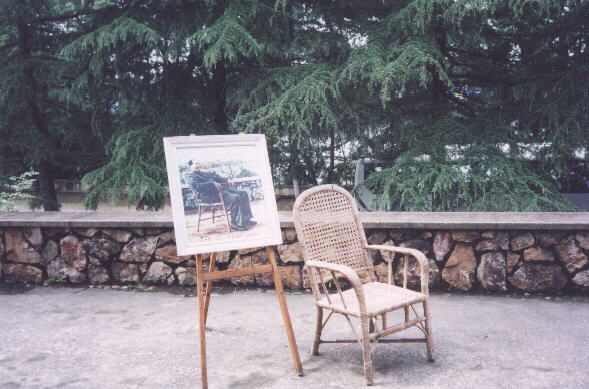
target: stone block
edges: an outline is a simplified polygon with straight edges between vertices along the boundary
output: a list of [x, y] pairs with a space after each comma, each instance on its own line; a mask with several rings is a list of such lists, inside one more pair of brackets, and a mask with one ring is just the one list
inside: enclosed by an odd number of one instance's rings
[[561, 239], [565, 237], [566, 233], [562, 231], [542, 231], [534, 233], [535, 237], [536, 243], [543, 247], [550, 247], [559, 243]]
[[156, 261], [152, 263], [143, 277], [143, 282], [150, 284], [154, 284], [163, 285], [168, 284], [169, 280], [173, 273], [172, 268], [163, 262]]
[[584, 231], [582, 232], [578, 232], [575, 236], [579, 246], [585, 250], [589, 250], [589, 231]]
[[217, 252], [217, 255], [216, 262], [222, 264], [227, 263], [230, 261], [231, 257], [231, 253], [230, 251], [227, 251], [223, 252]]
[[452, 235], [448, 232], [436, 232], [433, 243], [433, 250], [435, 257], [436, 261], [442, 262], [447, 254], [450, 250], [452, 245]]
[[[421, 270], [417, 261], [413, 257], [409, 257], [409, 260], [407, 268], [407, 284], [409, 288], [420, 290], [421, 282]], [[428, 284], [430, 288], [435, 288], [439, 285], [440, 273], [439, 268], [434, 260], [428, 258], [429, 264], [429, 273]], [[397, 263], [394, 278], [394, 285], [403, 286], [404, 270], [403, 260], [399, 260]], [[385, 283], [389, 276], [384, 276]], [[384, 271], [388, 271], [388, 269]]]
[[155, 249], [155, 261], [164, 261], [170, 263], [179, 264], [191, 258], [188, 256], [179, 256], [177, 253], [177, 249], [175, 244], [168, 244], [168, 245]]
[[278, 266], [281, 275], [282, 281], [284, 288], [289, 289], [297, 290], [302, 288], [302, 284], [301, 267], [294, 265], [296, 266]]
[[106, 267], [89, 264], [88, 267], [88, 280], [90, 284], [106, 284], [110, 282], [110, 278]]
[[56, 258], [59, 254], [59, 245], [54, 241], [50, 239], [47, 242], [41, 253], [41, 257], [42, 259], [41, 264], [45, 265]]
[[122, 243], [127, 243], [133, 236], [132, 232], [122, 229], [104, 229], [102, 232], [116, 241]]
[[400, 243], [398, 247], [408, 248], [412, 248], [420, 251], [426, 255], [428, 255], [431, 253], [432, 249], [430, 242], [428, 240], [420, 239], [412, 239]]
[[31, 264], [40, 264], [42, 261], [41, 256], [29, 243], [24, 237], [21, 230], [11, 228], [5, 230], [4, 238], [5, 242], [5, 256], [6, 260], [13, 262]]
[[383, 262], [375, 266], [375, 272], [378, 281], [384, 283], [388, 283], [388, 264]]
[[453, 240], [459, 242], [473, 242], [478, 239], [480, 238], [480, 234], [476, 231], [453, 231], [452, 234]]
[[60, 256], [64, 259], [70, 261], [82, 260], [86, 261], [86, 253], [84, 249], [83, 245], [79, 238], [74, 235], [68, 235], [60, 240]]
[[492, 239], [485, 239], [480, 241], [476, 244], [475, 249], [477, 252], [488, 251], [492, 251], [499, 250], [500, 248], [498, 244]]
[[523, 255], [525, 261], [554, 261], [555, 257], [553, 252], [549, 249], [539, 246], [534, 246], [524, 250]]
[[78, 228], [74, 231], [76, 232], [80, 235], [84, 237], [89, 238], [95, 236], [99, 231], [99, 229], [95, 228]]
[[264, 249], [264, 247], [252, 247], [254, 248], [250, 248], [240, 249], [236, 252], [240, 255], [247, 254], [251, 254], [255, 252], [257, 252]]
[[3, 265], [2, 270], [4, 282], [9, 283], [28, 283], [41, 284], [43, 281], [43, 274], [41, 270], [35, 267], [24, 264], [12, 264], [8, 263]]
[[161, 233], [158, 237], [158, 247], [161, 247], [170, 243], [175, 243], [175, 235], [174, 231], [168, 231]]
[[90, 239], [86, 239], [83, 241], [83, 245], [88, 255], [95, 257], [99, 259], [104, 262], [107, 262], [113, 259], [116, 259], [121, 251], [122, 247], [122, 243], [106, 238], [92, 238]]
[[139, 265], [135, 264], [124, 263], [118, 262], [114, 262], [111, 266], [113, 281], [117, 283], [138, 282], [139, 280]]
[[178, 280], [178, 284], [181, 286], [196, 286], [196, 275], [195, 268], [185, 267], [178, 267], [175, 271], [176, 276]]
[[572, 282], [576, 285], [583, 288], [588, 289], [589, 289], [589, 270], [583, 270], [585, 271], [581, 271], [575, 275], [572, 279]]
[[382, 244], [388, 239], [389, 235], [387, 231], [385, 230], [377, 230], [372, 232], [371, 232], [367, 239], [368, 244], [373, 245], [380, 245]]
[[507, 273], [511, 273], [518, 263], [520, 261], [521, 257], [519, 254], [508, 251], [506, 254], [506, 267]]
[[512, 276], [508, 278], [509, 283], [515, 287], [523, 291], [529, 292], [558, 291], [565, 287], [567, 281], [567, 277], [563, 270], [558, 265], [554, 264], [528, 263], [524, 263]]
[[22, 230], [24, 235], [26, 239], [30, 244], [36, 251], [40, 251], [42, 249], [43, 245], [43, 236], [40, 228], [26, 228]]
[[[237, 255], [231, 262], [228, 269], [239, 269], [252, 266], [252, 255]], [[230, 279], [231, 283], [238, 286], [254, 286], [254, 275], [245, 275], [247, 276], [234, 277]]]
[[506, 267], [505, 256], [503, 252], [496, 251], [494, 252], [489, 252], [482, 254], [480, 263], [477, 270], [477, 277], [483, 289], [490, 291], [504, 291], [507, 289], [506, 284]]
[[573, 236], [569, 236], [569, 237], [562, 239], [560, 243], [554, 247], [558, 260], [564, 264], [567, 271], [572, 274], [586, 266], [589, 262], [586, 254], [578, 246]]
[[157, 244], [158, 236], [148, 236], [144, 237], [135, 238], [123, 247], [122, 251], [119, 257], [120, 260], [126, 262], [138, 262], [147, 263], [151, 258], [154, 253]]
[[86, 270], [87, 261], [85, 257], [76, 258], [76, 259], [69, 257], [62, 257], [60, 256], [51, 261], [47, 266], [47, 273], [49, 280], [53, 280], [65, 278], [70, 282], [76, 284], [87, 283]]
[[476, 265], [476, 259], [474, 255], [474, 251], [471, 245], [466, 243], [457, 243], [455, 248], [448, 260], [442, 272], [442, 278], [451, 286], [460, 290], [467, 291], [472, 289], [475, 277]]
[[296, 243], [279, 245], [278, 250], [281, 262], [285, 264], [292, 263], [298, 263], [303, 262], [302, 247], [301, 242], [294, 242]]
[[420, 236], [421, 236], [422, 239], [426, 239], [426, 240], [431, 238], [433, 235], [433, 233], [429, 231], [423, 231]]
[[535, 242], [533, 233], [523, 233], [525, 234], [520, 234], [513, 237], [512, 236], [511, 243], [511, 250], [514, 251], [518, 251], [533, 246]]
[[294, 241], [297, 239], [296, 230], [293, 228], [283, 228], [282, 231], [283, 241], [285, 241], [289, 243]]
[[[273, 286], [273, 278], [271, 273], [263, 273], [254, 275], [255, 282], [257, 286], [261, 286], [266, 287]], [[252, 265], [257, 266], [269, 263], [269, 260], [265, 251], [266, 250], [262, 250], [255, 253], [251, 255], [252, 261]]]

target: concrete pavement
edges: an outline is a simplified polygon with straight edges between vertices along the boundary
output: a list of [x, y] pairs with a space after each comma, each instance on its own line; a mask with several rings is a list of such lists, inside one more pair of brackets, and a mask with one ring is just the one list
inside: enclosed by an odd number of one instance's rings
[[[150, 292], [93, 289], [40, 287], [18, 294], [0, 294], [0, 388], [199, 388], [196, 297], [162, 291]], [[425, 346], [421, 344], [380, 345], [374, 355], [375, 387], [390, 388], [589, 388], [589, 297], [563, 297], [556, 299], [470, 295], [434, 294], [431, 303], [437, 354], [436, 363], [427, 363], [425, 356]], [[309, 355], [313, 333], [314, 315], [313, 297], [308, 293], [294, 292], [286, 295], [305, 372], [305, 377], [297, 377], [292, 366], [276, 297], [273, 291], [217, 289], [213, 295], [207, 326], [207, 341], [210, 388], [364, 388], [360, 347], [356, 345], [321, 345], [320, 356]], [[351, 332], [342, 318], [326, 326], [324, 338], [347, 337]]]

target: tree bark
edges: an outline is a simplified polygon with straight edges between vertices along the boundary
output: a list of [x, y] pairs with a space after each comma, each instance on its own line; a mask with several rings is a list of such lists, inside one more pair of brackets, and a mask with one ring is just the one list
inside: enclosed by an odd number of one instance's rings
[[334, 178], [335, 160], [335, 129], [332, 128], [330, 132], [330, 136], [329, 157], [329, 169], [328, 173], [327, 178], [328, 183], [333, 183]]
[[212, 99], [214, 105], [213, 108], [213, 123], [216, 134], [229, 134], [227, 117], [226, 112], [226, 69], [223, 61], [216, 64], [212, 72]]
[[35, 69], [31, 57], [32, 50], [30, 41], [31, 37], [30, 29], [27, 23], [20, 19], [17, 24], [18, 36], [18, 45], [23, 65], [23, 86], [26, 98], [26, 102], [31, 121], [35, 130], [44, 138], [45, 142], [37, 144], [38, 150], [37, 149], [38, 162], [36, 167], [39, 173], [38, 182], [43, 205], [45, 211], [58, 211], [60, 207], [55, 192], [53, 172], [48, 159], [43, 157], [53, 153], [41, 150], [48, 147], [56, 150], [56, 145], [51, 136], [47, 120], [42, 110], [39, 106], [38, 97], [38, 86], [35, 77]]
[[57, 200], [54, 177], [52, 170], [46, 163], [42, 162], [38, 165], [37, 170], [39, 173], [37, 180], [41, 197], [43, 200], [43, 207], [45, 211], [60, 211], [60, 205]]
[[294, 192], [295, 200], [300, 194], [300, 183], [298, 173], [298, 150], [296, 144], [291, 139], [291, 151], [290, 155], [291, 159], [291, 172]]

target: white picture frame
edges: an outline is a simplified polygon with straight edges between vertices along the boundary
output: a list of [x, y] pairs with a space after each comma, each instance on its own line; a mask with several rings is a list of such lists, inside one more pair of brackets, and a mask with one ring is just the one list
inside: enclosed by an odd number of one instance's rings
[[[177, 250], [179, 255], [192, 255], [282, 244], [282, 238], [265, 136], [261, 134], [240, 134], [238, 135], [219, 135], [167, 137], [163, 138]], [[216, 197], [208, 180], [216, 181], [220, 185], [213, 184], [218, 192]], [[223, 200], [226, 216], [222, 215], [222, 206], [210, 206]], [[242, 221], [242, 224], [233, 224], [233, 220]], [[251, 215], [250, 219], [242, 215]]]

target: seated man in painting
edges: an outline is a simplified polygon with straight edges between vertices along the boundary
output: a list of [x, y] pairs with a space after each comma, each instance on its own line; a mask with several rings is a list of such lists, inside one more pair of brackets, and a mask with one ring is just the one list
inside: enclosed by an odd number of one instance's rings
[[188, 163], [190, 171], [186, 176], [187, 184], [191, 186], [196, 192], [199, 192], [201, 201], [209, 203], [218, 202], [221, 195], [227, 210], [230, 214], [230, 218], [231, 228], [238, 231], [243, 231], [257, 222], [251, 220], [253, 216], [250, 208], [249, 199], [247, 192], [233, 188], [234, 184], [231, 180], [223, 178], [216, 173], [203, 171], [199, 162], [191, 160]]

